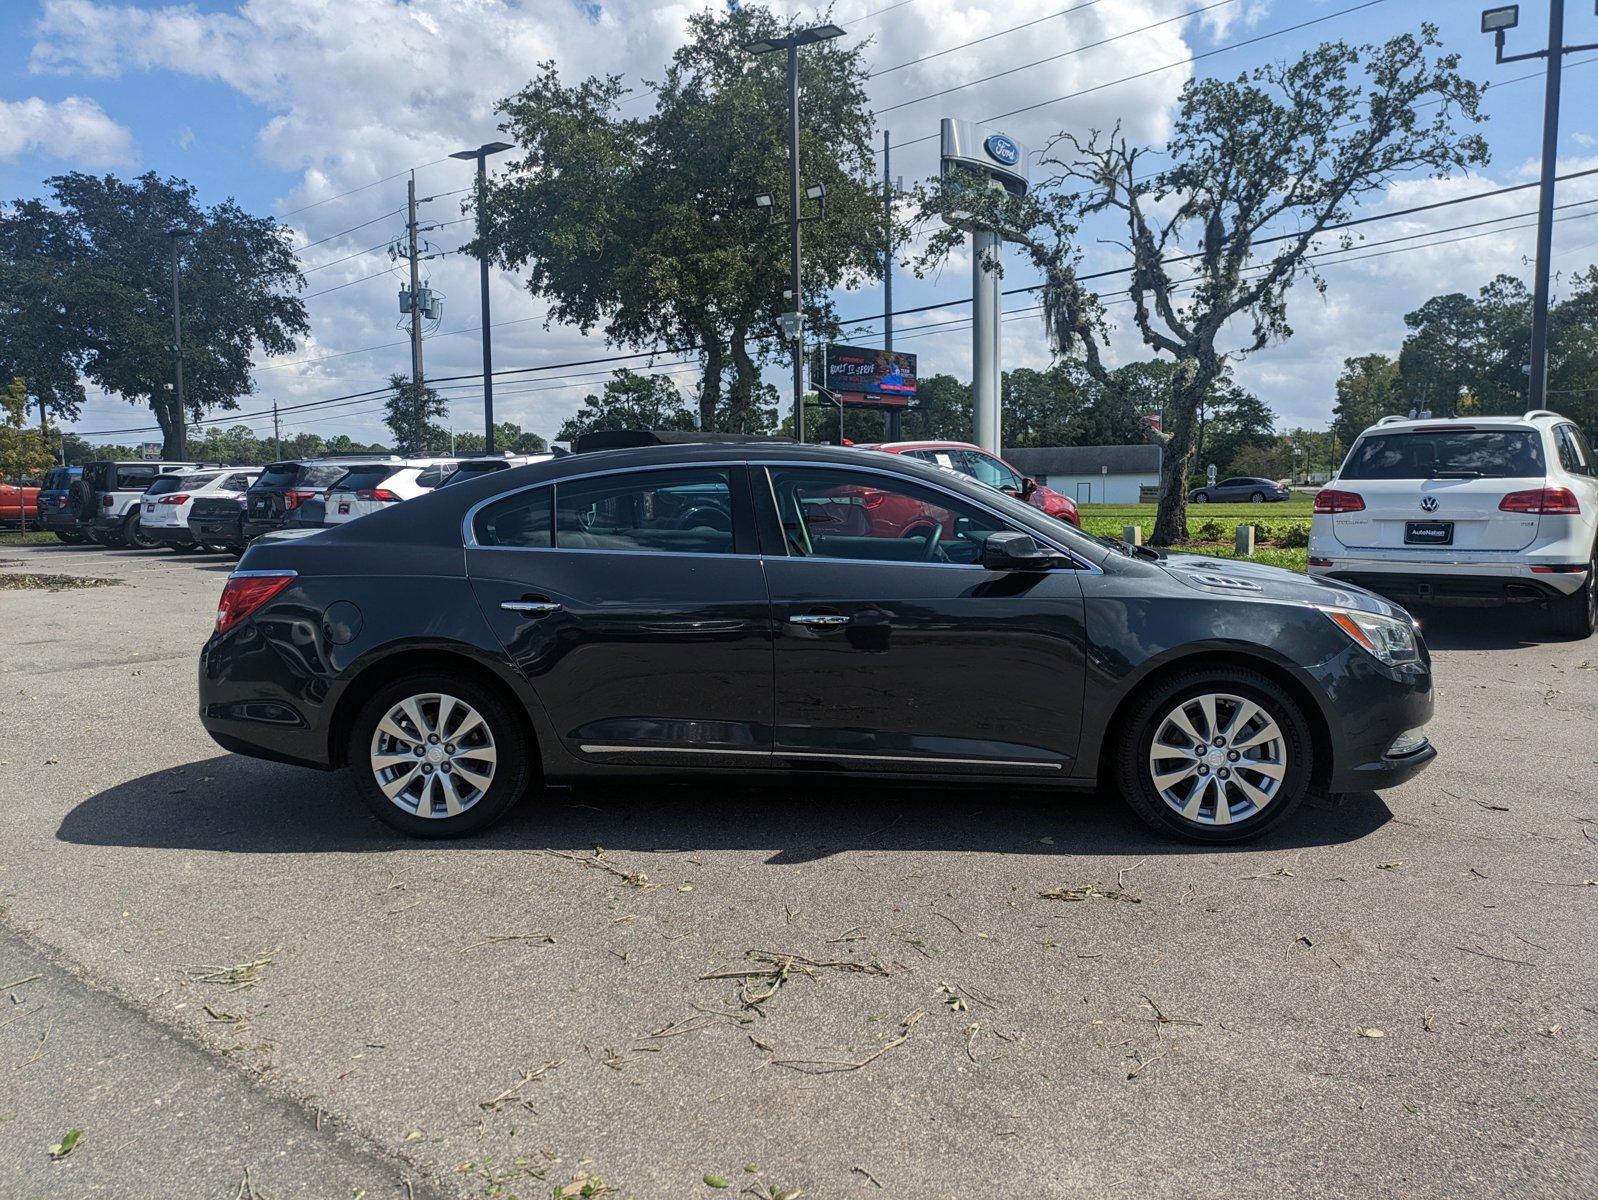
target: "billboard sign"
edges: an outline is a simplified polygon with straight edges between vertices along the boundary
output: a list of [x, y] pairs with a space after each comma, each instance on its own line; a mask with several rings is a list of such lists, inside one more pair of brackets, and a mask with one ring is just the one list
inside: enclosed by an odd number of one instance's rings
[[917, 391], [917, 356], [911, 353], [843, 345], [829, 345], [825, 357], [825, 387], [839, 394], [844, 403], [870, 404], [874, 406], [909, 407]]

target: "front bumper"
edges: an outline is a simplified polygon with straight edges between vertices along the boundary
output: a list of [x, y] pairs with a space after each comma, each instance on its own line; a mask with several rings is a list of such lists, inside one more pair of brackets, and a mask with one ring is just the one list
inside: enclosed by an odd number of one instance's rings
[[1378, 791], [1398, 786], [1416, 777], [1437, 755], [1436, 749], [1429, 742], [1421, 748], [1404, 755], [1388, 756], [1348, 767], [1338, 772], [1331, 789], [1335, 792]]
[[[1426, 603], [1489, 607], [1510, 603], [1544, 601], [1574, 594], [1587, 582], [1587, 564], [1554, 561], [1458, 559], [1398, 559], [1346, 556], [1335, 551], [1328, 555], [1312, 544], [1308, 574], [1354, 584], [1404, 604]], [[1315, 565], [1316, 557], [1330, 558], [1330, 565]]]

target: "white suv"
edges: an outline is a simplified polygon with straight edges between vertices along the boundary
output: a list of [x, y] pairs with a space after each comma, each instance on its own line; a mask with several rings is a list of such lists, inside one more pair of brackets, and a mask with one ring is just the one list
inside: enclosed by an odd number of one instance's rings
[[152, 542], [185, 551], [201, 550], [187, 521], [196, 499], [213, 497], [240, 498], [259, 475], [259, 468], [210, 468], [186, 474], [168, 474], [158, 477], [142, 495], [138, 523], [141, 534]]
[[331, 527], [422, 495], [441, 485], [455, 470], [460, 459], [443, 458], [353, 465], [345, 475], [325, 490], [324, 524]]
[[1415, 420], [1389, 416], [1365, 430], [1352, 446], [1334, 482], [1316, 495], [1308, 556], [1310, 574], [1344, 580], [1403, 602], [1490, 605], [1527, 601], [1547, 604], [1557, 633], [1586, 637], [1597, 623], [1598, 468], [1583, 434], [1569, 419], [1539, 409], [1521, 416]]

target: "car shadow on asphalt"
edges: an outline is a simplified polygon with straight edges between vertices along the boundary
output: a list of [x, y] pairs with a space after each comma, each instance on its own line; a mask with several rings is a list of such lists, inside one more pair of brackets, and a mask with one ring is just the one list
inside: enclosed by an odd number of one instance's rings
[[1548, 631], [1548, 615], [1540, 605], [1525, 604], [1491, 608], [1456, 608], [1416, 607], [1412, 612], [1421, 623], [1423, 635], [1429, 648], [1436, 651], [1521, 649], [1563, 640]]
[[[947, 851], [1023, 854], [1126, 855], [1214, 851], [1164, 839], [1145, 828], [1108, 788], [1096, 793], [890, 783], [873, 786], [822, 778], [777, 781], [633, 779], [627, 783], [535, 791], [507, 819], [480, 835], [438, 843], [392, 833], [363, 808], [346, 777], [224, 754], [184, 767], [153, 772], [88, 797], [66, 815], [56, 836], [74, 844], [266, 854], [320, 852], [555, 849], [580, 852], [597, 846], [640, 851], [769, 850], [768, 865], [794, 865], [849, 851], [898, 852]], [[1374, 792], [1308, 800], [1283, 828], [1240, 849], [1279, 850], [1359, 841], [1387, 823], [1394, 814]]]

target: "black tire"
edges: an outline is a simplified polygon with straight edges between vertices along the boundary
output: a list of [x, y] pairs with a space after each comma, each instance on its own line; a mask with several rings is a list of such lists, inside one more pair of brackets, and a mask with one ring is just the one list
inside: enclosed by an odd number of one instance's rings
[[230, 552], [230, 548], [224, 545], [206, 542], [208, 543], [199, 543], [198, 548], [207, 553], [223, 553]]
[[140, 550], [150, 550], [161, 544], [154, 538], [145, 533], [139, 523], [139, 513], [136, 509], [125, 517], [122, 523], [121, 543], [128, 548]]
[[[1122, 796], [1137, 815], [1155, 830], [1178, 839], [1201, 844], [1235, 843], [1255, 838], [1284, 821], [1306, 796], [1313, 776], [1313, 740], [1299, 704], [1269, 678], [1248, 669], [1199, 668], [1175, 673], [1159, 681], [1120, 725], [1115, 753], [1115, 772]], [[1149, 759], [1154, 740], [1169, 713], [1183, 703], [1216, 692], [1255, 703], [1278, 725], [1287, 768], [1268, 803], [1237, 820], [1224, 824], [1188, 819], [1168, 804], [1154, 783]]]
[[88, 539], [81, 533], [57, 530], [54, 535], [62, 542], [69, 545], [77, 545], [85, 543]]
[[1550, 624], [1554, 635], [1578, 639], [1590, 638], [1598, 625], [1598, 575], [1598, 552], [1588, 564], [1585, 583], [1574, 595], [1551, 601], [1549, 607]]
[[1209, 500], [1208, 492], [1200, 491], [1195, 493], [1192, 498], [1192, 502], [1198, 504], [1207, 504]]
[[1260, 492], [1251, 493], [1250, 500], [1251, 503], [1262, 503], [1266, 500], [1264, 494]]
[[[408, 835], [432, 840], [471, 835], [497, 822], [525, 794], [533, 774], [533, 758], [525, 723], [499, 694], [464, 674], [443, 670], [418, 673], [386, 684], [363, 704], [352, 725], [345, 756], [364, 804], [383, 822]], [[379, 725], [394, 707], [409, 698], [436, 694], [449, 696], [473, 708], [482, 718], [497, 754], [489, 785], [458, 815], [419, 816], [388, 797], [379, 783], [370, 757]], [[436, 717], [437, 706], [427, 709]]]

